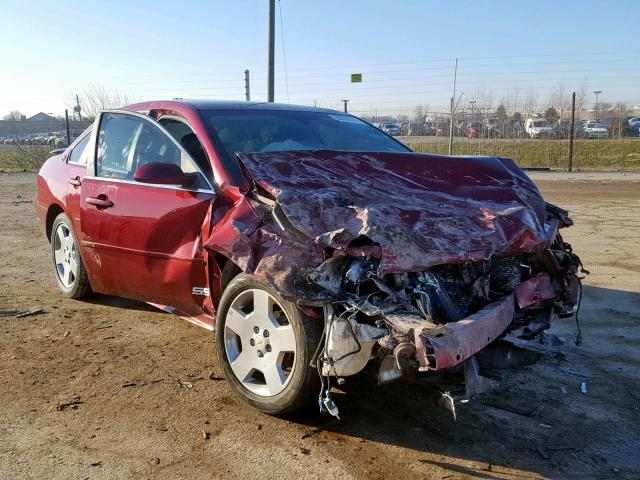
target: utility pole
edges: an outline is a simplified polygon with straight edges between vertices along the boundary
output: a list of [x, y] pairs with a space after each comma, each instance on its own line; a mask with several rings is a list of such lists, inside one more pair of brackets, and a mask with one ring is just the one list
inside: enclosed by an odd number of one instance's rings
[[347, 105], [349, 101], [348, 99], [342, 99], [342, 100], [344, 107], [344, 113], [348, 113]]
[[451, 98], [450, 113], [450, 129], [449, 136], [448, 155], [452, 155], [453, 139], [454, 110], [454, 105], [456, 94], [457, 70], [458, 60], [456, 57], [455, 61], [454, 78], [453, 89], [453, 93]]
[[78, 113], [78, 119], [80, 124], [82, 123], [81, 112], [81, 107], [79, 102], [79, 98], [77, 94], [76, 95], [76, 106], [74, 109], [74, 111]]
[[603, 93], [602, 92], [601, 90], [597, 90], [592, 92], [596, 95], [595, 114], [596, 118], [594, 119], [597, 121], [599, 121], [599, 94]]
[[269, 0], [268, 25], [268, 102], [274, 102], [274, 57], [275, 35], [275, 0]]
[[246, 101], [250, 101], [250, 73], [248, 69], [247, 68], [244, 72], [245, 76], [245, 99]]
[[574, 139], [575, 117], [575, 108], [576, 94], [574, 91], [572, 94], [572, 109], [570, 129], [569, 136], [569, 143], [568, 166], [568, 171], [571, 172], [573, 165], [573, 147]]
[[66, 126], [67, 144], [68, 146], [71, 145], [70, 132], [69, 119], [68, 115], [68, 111], [69, 110], [65, 109], [65, 120]]

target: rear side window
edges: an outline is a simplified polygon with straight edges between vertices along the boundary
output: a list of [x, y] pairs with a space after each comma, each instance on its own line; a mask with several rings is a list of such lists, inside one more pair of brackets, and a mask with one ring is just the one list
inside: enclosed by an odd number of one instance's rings
[[108, 178], [132, 180], [137, 169], [149, 163], [156, 162], [172, 163], [180, 167], [184, 173], [191, 174], [196, 177], [195, 188], [207, 188], [208, 185], [190, 157], [176, 145], [174, 141], [159, 128], [150, 121], [133, 115], [114, 113], [105, 113], [102, 117], [98, 134], [96, 160], [96, 176]]
[[69, 157], [69, 162], [81, 164], [86, 164], [86, 155], [84, 155], [89, 140], [91, 135], [88, 132], [77, 145], [73, 149]]

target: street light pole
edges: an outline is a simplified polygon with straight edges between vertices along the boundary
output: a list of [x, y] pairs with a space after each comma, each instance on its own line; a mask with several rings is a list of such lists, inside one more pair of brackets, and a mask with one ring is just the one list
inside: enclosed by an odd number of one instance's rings
[[599, 94], [603, 93], [602, 92], [601, 90], [597, 90], [592, 92], [596, 95], [595, 114], [596, 118], [594, 119], [597, 121], [599, 121]]

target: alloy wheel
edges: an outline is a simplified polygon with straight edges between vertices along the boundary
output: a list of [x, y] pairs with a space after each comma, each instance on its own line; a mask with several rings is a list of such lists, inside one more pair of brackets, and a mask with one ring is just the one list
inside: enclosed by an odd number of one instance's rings
[[63, 286], [67, 288], [71, 288], [76, 280], [78, 273], [78, 250], [73, 236], [69, 228], [64, 224], [59, 224], [56, 230], [53, 238], [54, 246], [54, 261], [58, 277]]
[[234, 298], [226, 315], [224, 326], [224, 335], [225, 353], [233, 374], [246, 389], [259, 396], [273, 396], [282, 392], [292, 376], [296, 357], [296, 338], [294, 330], [282, 307], [271, 294], [261, 289], [249, 289], [243, 291]]

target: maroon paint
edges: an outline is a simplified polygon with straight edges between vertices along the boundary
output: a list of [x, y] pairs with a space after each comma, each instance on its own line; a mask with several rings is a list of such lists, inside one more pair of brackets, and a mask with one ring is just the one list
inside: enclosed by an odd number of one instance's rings
[[509, 295], [502, 300], [491, 304], [462, 320], [432, 327], [421, 331], [415, 330], [415, 340], [417, 351], [417, 356], [421, 370], [438, 370], [448, 368], [456, 365], [471, 357], [497, 338], [505, 331], [514, 318], [514, 303], [513, 296]]
[[[235, 185], [218, 155], [196, 108], [185, 102], [146, 102], [125, 108], [158, 117], [165, 114], [182, 117], [196, 133], [210, 161], [217, 187], [216, 195], [139, 184], [121, 183], [85, 178], [84, 168], [67, 164], [67, 153], [48, 159], [38, 175], [37, 215], [44, 229], [51, 208], [60, 208], [69, 214], [80, 242], [80, 250], [94, 290], [148, 301], [211, 329], [220, 291], [221, 272], [215, 256], [227, 256], [244, 271], [261, 277], [288, 297], [310, 300], [335, 298], [333, 294], [307, 279], [311, 271], [322, 268], [327, 255], [374, 255], [380, 257], [379, 274], [425, 270], [434, 265], [486, 259], [494, 255], [547, 250], [558, 228], [572, 224], [569, 218], [545, 204], [536, 187], [510, 159], [390, 153], [301, 152], [240, 154], [246, 179]], [[513, 300], [507, 300], [493, 304], [462, 321], [442, 326], [448, 330], [440, 338], [424, 331], [421, 342], [425, 367], [429, 346], [438, 369], [466, 359], [504, 331], [513, 318]], [[191, 286], [209, 286], [212, 297], [192, 295]], [[351, 245], [354, 240], [364, 236], [378, 245]]]
[[435, 265], [487, 259], [491, 256], [543, 250], [549, 246], [555, 235], [555, 229], [545, 230], [546, 205], [535, 185], [510, 159], [483, 157], [452, 157], [406, 153], [353, 153], [324, 151], [239, 154], [249, 180], [255, 179], [252, 189], [245, 193], [255, 198], [257, 185], [274, 196], [291, 225], [285, 231], [271, 221], [263, 221], [271, 207], [254, 200], [239, 221], [233, 213], [212, 235], [204, 247], [223, 253], [244, 269], [269, 281], [284, 294], [292, 297], [314, 299], [329, 296], [327, 291], [320, 292], [307, 280], [309, 272], [322, 265], [327, 247], [340, 254], [354, 249], [350, 244], [363, 235], [380, 246], [381, 258], [378, 274], [423, 271]]

